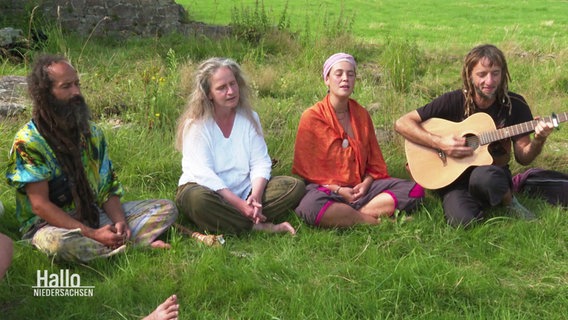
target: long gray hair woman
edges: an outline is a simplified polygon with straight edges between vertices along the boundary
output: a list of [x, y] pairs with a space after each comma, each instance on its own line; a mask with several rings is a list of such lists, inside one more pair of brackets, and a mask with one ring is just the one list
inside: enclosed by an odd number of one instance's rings
[[176, 140], [176, 148], [182, 152], [182, 174], [179, 180], [176, 201], [180, 212], [185, 214], [202, 231], [215, 233], [238, 234], [252, 230], [295, 233], [295, 229], [287, 222], [283, 222], [290, 214], [304, 194], [305, 188], [304, 183], [296, 178], [283, 176], [271, 177], [272, 162], [264, 139], [258, 114], [252, 108], [250, 90], [240, 67], [235, 61], [225, 58], [211, 58], [200, 63], [195, 75], [193, 92], [190, 97], [185, 111], [178, 121]]

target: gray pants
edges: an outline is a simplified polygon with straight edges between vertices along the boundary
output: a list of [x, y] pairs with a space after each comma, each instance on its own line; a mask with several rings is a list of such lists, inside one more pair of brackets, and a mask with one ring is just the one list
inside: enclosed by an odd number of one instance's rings
[[308, 224], [316, 226], [319, 225], [321, 219], [330, 205], [337, 202], [347, 204], [357, 211], [381, 193], [386, 193], [390, 194], [395, 202], [395, 208], [400, 210], [409, 212], [415, 209], [422, 200], [424, 193], [423, 188], [412, 181], [392, 177], [383, 179], [375, 180], [365, 195], [358, 200], [352, 203], [348, 203], [341, 195], [335, 194], [325, 187], [318, 184], [308, 184], [306, 194], [296, 209], [296, 214]]
[[453, 183], [446, 187], [437, 191], [443, 200], [444, 213], [449, 224], [453, 226], [467, 225], [473, 222], [483, 219], [483, 210], [500, 204], [505, 194], [511, 189], [512, 183], [511, 173], [508, 167], [491, 166], [479, 166], [467, 171]]
[[[202, 231], [214, 233], [237, 234], [250, 231], [253, 226], [253, 222], [249, 219], [241, 214], [238, 210], [222, 198], [220, 194], [208, 188], [195, 183], [188, 183], [178, 187], [175, 201], [181, 213], [187, 215], [191, 221]], [[303, 182], [293, 177], [281, 176], [276, 176], [269, 180], [265, 189], [262, 200], [263, 207], [262, 211], [268, 222], [278, 222], [286, 218], [299, 202], [305, 193], [305, 186]]]

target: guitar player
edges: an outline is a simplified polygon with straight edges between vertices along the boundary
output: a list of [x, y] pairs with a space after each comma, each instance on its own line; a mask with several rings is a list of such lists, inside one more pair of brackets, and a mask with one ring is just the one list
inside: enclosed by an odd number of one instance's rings
[[[489, 115], [497, 129], [534, 121], [534, 130], [534, 135], [531, 140], [531, 131], [491, 143], [486, 150], [490, 153], [489, 164], [465, 166], [464, 172], [458, 172], [455, 179], [440, 183], [441, 187], [435, 189], [442, 199], [444, 212], [447, 222], [453, 226], [466, 226], [476, 221], [482, 220], [487, 209], [500, 205], [506, 206], [511, 215], [528, 220], [536, 219], [535, 215], [520, 204], [511, 192], [512, 182], [511, 173], [508, 166], [512, 150], [516, 161], [522, 165], [528, 165], [539, 155], [548, 136], [554, 128], [552, 121], [535, 121], [527, 103], [521, 95], [508, 91], [509, 73], [503, 52], [493, 45], [485, 44], [473, 48], [465, 57], [462, 72], [463, 88], [443, 94], [427, 104], [400, 117], [395, 124], [395, 130], [409, 142], [431, 151], [436, 155], [436, 161], [445, 163], [440, 170], [452, 170], [448, 164], [455, 163], [462, 164], [475, 157], [475, 147], [468, 143], [466, 136], [458, 135], [459, 132], [444, 132], [440, 124], [428, 127], [428, 120], [435, 118], [447, 120], [448, 123], [458, 123], [477, 113], [485, 113]], [[432, 175], [432, 179], [446, 175], [431, 169], [425, 173]], [[428, 183], [429, 177], [424, 175], [421, 179]], [[407, 159], [410, 156], [407, 148]]]

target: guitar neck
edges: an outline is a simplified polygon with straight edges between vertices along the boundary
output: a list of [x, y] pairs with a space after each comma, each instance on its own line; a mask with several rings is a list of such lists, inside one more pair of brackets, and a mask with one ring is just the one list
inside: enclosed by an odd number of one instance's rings
[[484, 145], [507, 138], [526, 133], [534, 131], [539, 121], [552, 122], [556, 126], [560, 123], [568, 120], [568, 112], [564, 112], [562, 113], [547, 117], [543, 117], [538, 120], [533, 120], [519, 124], [503, 128], [489, 132], [484, 132], [479, 135], [479, 140], [481, 145]]

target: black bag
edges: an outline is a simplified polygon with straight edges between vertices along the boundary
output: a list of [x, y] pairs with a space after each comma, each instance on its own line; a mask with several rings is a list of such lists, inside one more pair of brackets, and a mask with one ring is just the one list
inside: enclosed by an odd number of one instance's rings
[[59, 207], [63, 207], [67, 205], [72, 203], [73, 200], [71, 191], [67, 177], [65, 175], [61, 175], [50, 181], [49, 182], [49, 200]]
[[523, 192], [530, 196], [539, 196], [543, 198], [548, 202], [554, 205], [559, 205], [568, 208], [568, 174], [556, 171], [540, 169], [534, 168], [536, 169], [530, 169], [513, 177], [513, 183], [515, 191], [519, 192]]

